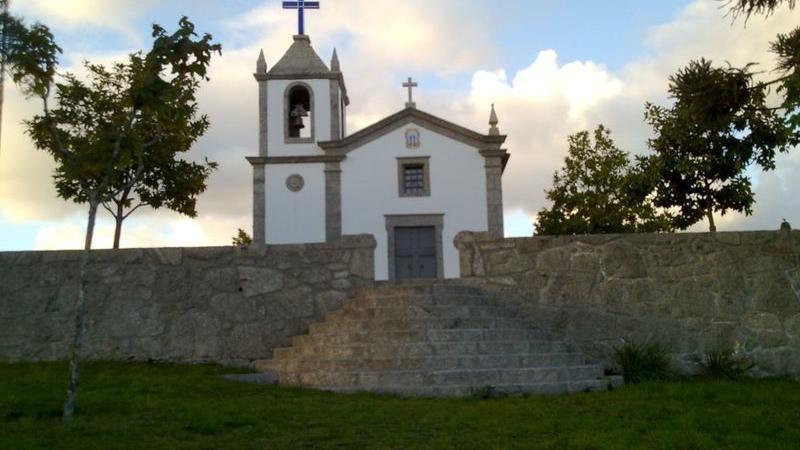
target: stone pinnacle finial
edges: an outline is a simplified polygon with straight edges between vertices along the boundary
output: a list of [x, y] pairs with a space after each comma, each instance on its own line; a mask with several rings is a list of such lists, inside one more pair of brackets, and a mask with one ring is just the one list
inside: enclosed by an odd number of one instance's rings
[[500, 131], [497, 126], [499, 122], [497, 116], [495, 109], [494, 104], [492, 104], [489, 122], [490, 127], [489, 131], [489, 135], [495, 136], [500, 135]]
[[331, 64], [330, 67], [331, 71], [336, 72], [340, 72], [340, 64], [336, 48], [334, 48], [331, 60]]
[[256, 71], [258, 73], [266, 73], [267, 71], [267, 65], [263, 51], [264, 50], [261, 50], [258, 57]]

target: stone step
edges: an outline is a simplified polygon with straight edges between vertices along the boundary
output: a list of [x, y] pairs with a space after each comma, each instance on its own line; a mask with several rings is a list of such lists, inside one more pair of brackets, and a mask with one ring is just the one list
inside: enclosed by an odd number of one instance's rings
[[558, 393], [605, 389], [621, 380], [604, 378], [600, 366], [587, 363], [585, 355], [574, 351], [568, 342], [557, 339], [518, 316], [504, 304], [506, 300], [486, 293], [477, 288], [453, 282], [412, 282], [408, 283], [380, 283], [362, 290], [353, 298], [345, 301], [342, 309], [328, 314], [322, 322], [310, 325], [308, 334], [292, 338], [292, 347], [275, 349], [273, 359], [255, 362], [257, 370], [276, 372], [281, 383], [309, 386], [344, 392], [364, 391], [387, 392], [403, 395], [468, 395], [482, 389], [499, 393]]
[[481, 306], [502, 307], [506, 306], [500, 301], [486, 296], [476, 295], [456, 296], [458, 295], [435, 296], [428, 294], [416, 294], [418, 295], [382, 297], [364, 297], [360, 296], [347, 300], [344, 305], [344, 309], [352, 309], [368, 307], [385, 307], [409, 305], [420, 306]]
[[312, 324], [309, 328], [309, 334], [322, 333], [362, 332], [381, 331], [420, 330], [439, 329], [484, 329], [507, 328], [523, 330], [533, 328], [526, 320], [507, 318], [452, 318], [448, 319], [434, 318], [407, 318], [387, 319], [353, 320], [341, 320], [330, 322], [321, 322]]
[[292, 338], [292, 346], [313, 345], [341, 345], [353, 343], [388, 343], [411, 342], [440, 341], [452, 342], [459, 341], [479, 341], [483, 342], [494, 341], [535, 340], [552, 340], [550, 335], [542, 330], [532, 329], [525, 330], [496, 328], [492, 329], [478, 328], [480, 329], [421, 329], [397, 331], [380, 331], [349, 333], [345, 332], [337, 333], [319, 333], [300, 335]]
[[363, 288], [358, 293], [357, 298], [391, 298], [406, 297], [418, 295], [449, 296], [486, 296], [485, 292], [479, 288], [456, 283], [447, 283], [413, 282], [403, 283], [389, 282], [385, 283], [379, 282], [374, 285]]
[[392, 386], [466, 385], [473, 386], [483, 386], [567, 382], [596, 379], [602, 378], [602, 369], [596, 365], [581, 365], [579, 366], [567, 366], [501, 369], [456, 369], [436, 371], [421, 370], [389, 371], [337, 371], [333, 372], [321, 371], [279, 372], [280, 383], [296, 385], [329, 386], [356, 386], [366, 388]]
[[362, 344], [305, 346], [297, 346], [282, 348], [276, 348], [273, 355], [274, 359], [306, 359], [310, 358], [331, 359], [356, 358], [389, 358], [439, 356], [513, 354], [530, 353], [569, 353], [570, 349], [568, 344], [562, 341], [552, 341], [516, 340], [514, 341], [490, 341], [486, 342], [466, 341], [457, 341], [453, 342], [441, 341]]
[[346, 308], [329, 313], [325, 317], [324, 321], [374, 320], [417, 319], [428, 318], [451, 319], [492, 318], [499, 319], [516, 319], [517, 315], [505, 308], [493, 306], [475, 305], [464, 306], [448, 305], [397, 305], [393, 306]]
[[326, 359], [312, 358], [278, 359], [257, 361], [255, 365], [257, 370], [262, 371], [297, 372], [308, 371], [368, 371], [391, 370], [423, 370], [518, 368], [567, 366], [584, 365], [586, 361], [582, 354], [574, 353], [529, 353], [525, 354], [477, 355], [424, 357], [362, 358]]
[[334, 392], [347, 393], [370, 392], [380, 394], [390, 394], [404, 396], [422, 396], [431, 397], [454, 396], [465, 396], [491, 392], [497, 394], [519, 395], [524, 394], [553, 395], [561, 394], [604, 391], [619, 387], [623, 384], [621, 377], [607, 377], [599, 379], [575, 380], [577, 381], [518, 384], [490, 385], [483, 386], [461, 385], [404, 386], [383, 386], [364, 388], [359, 387], [323, 386], [318, 389]]

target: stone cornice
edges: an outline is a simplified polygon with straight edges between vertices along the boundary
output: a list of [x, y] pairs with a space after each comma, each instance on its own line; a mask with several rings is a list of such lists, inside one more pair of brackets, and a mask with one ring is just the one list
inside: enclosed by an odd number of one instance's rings
[[300, 156], [282, 156], [278, 157], [274, 156], [270, 157], [246, 157], [247, 160], [253, 165], [289, 164], [320, 163], [340, 162], [347, 157], [344, 155], [337, 155], [322, 155]]
[[350, 101], [342, 72], [311, 72], [313, 73], [279, 74], [255, 73], [253, 75], [258, 82], [270, 80], [310, 80], [314, 79], [333, 80], [338, 82], [342, 92], [345, 105], [349, 105]]
[[488, 158], [497, 157], [501, 158], [502, 166], [502, 171], [504, 172], [507, 164], [510, 158], [510, 155], [506, 149], [483, 149], [479, 152], [484, 158]]
[[404, 125], [413, 122], [431, 131], [451, 138], [480, 150], [499, 150], [506, 139], [505, 135], [494, 136], [481, 134], [471, 130], [415, 108], [406, 108], [368, 127], [341, 140], [320, 142], [317, 144], [326, 151], [333, 153], [347, 153]]

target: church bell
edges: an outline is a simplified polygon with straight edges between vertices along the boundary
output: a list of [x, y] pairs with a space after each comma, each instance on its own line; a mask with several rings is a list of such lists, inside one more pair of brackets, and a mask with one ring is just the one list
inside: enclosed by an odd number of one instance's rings
[[291, 113], [292, 119], [292, 127], [297, 129], [301, 129], [305, 128], [302, 117], [305, 117], [309, 115], [305, 109], [302, 104], [297, 104], [294, 108]]

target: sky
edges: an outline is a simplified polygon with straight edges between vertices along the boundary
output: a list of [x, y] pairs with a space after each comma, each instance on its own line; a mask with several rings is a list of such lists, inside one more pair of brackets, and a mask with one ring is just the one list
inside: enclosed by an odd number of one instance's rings
[[[632, 154], [646, 154], [651, 130], [642, 122], [645, 102], [668, 105], [668, 76], [695, 58], [706, 57], [720, 64], [743, 65], [753, 61], [766, 78], [775, 63], [768, 46], [778, 32], [788, 32], [800, 22], [800, 10], [781, 9], [771, 16], [732, 21], [718, 0], [610, 0], [524, 0], [455, 0], [421, 1], [321, 0], [321, 10], [306, 12], [306, 32], [324, 62], [336, 47], [349, 92], [348, 129], [351, 133], [403, 108], [407, 96], [400, 84], [410, 75], [421, 84], [414, 94], [418, 108], [481, 132], [487, 132], [490, 104], [496, 104], [501, 132], [508, 135], [506, 146], [512, 156], [503, 178], [506, 232], [509, 237], [531, 235], [536, 212], [547, 206], [544, 191], [563, 162], [570, 134], [605, 124], [619, 146]], [[48, 24], [63, 52], [60, 71], [79, 73], [82, 60], [109, 64], [136, 50], [148, 50], [153, 22], [173, 31], [182, 15], [188, 16], [198, 31], [211, 33], [224, 51], [211, 62], [210, 79], [199, 91], [199, 109], [210, 117], [212, 126], [187, 156], [198, 161], [206, 157], [220, 163], [198, 205], [198, 218], [190, 219], [167, 210], [139, 209], [124, 223], [122, 247], [229, 245], [238, 228], [251, 232], [251, 167], [243, 157], [257, 154], [257, 85], [252, 76], [259, 50], [264, 50], [268, 65], [274, 64], [288, 48], [296, 31], [296, 12], [282, 10], [278, 0], [170, 0], [11, 0], [11, 12], [32, 21]], [[49, 155], [34, 148], [24, 132], [23, 121], [41, 112], [41, 104], [26, 98], [7, 81], [0, 146], [0, 251], [11, 250], [82, 248], [87, 208], [58, 198], [52, 184], [53, 162]], [[730, 213], [716, 219], [720, 231], [777, 229], [782, 219], [800, 225], [800, 151], [779, 155], [775, 171], [750, 170], [757, 202], [752, 216]], [[101, 210], [94, 247], [110, 248], [113, 235], [113, 219]], [[690, 230], [703, 231], [707, 225], [701, 222]]]

